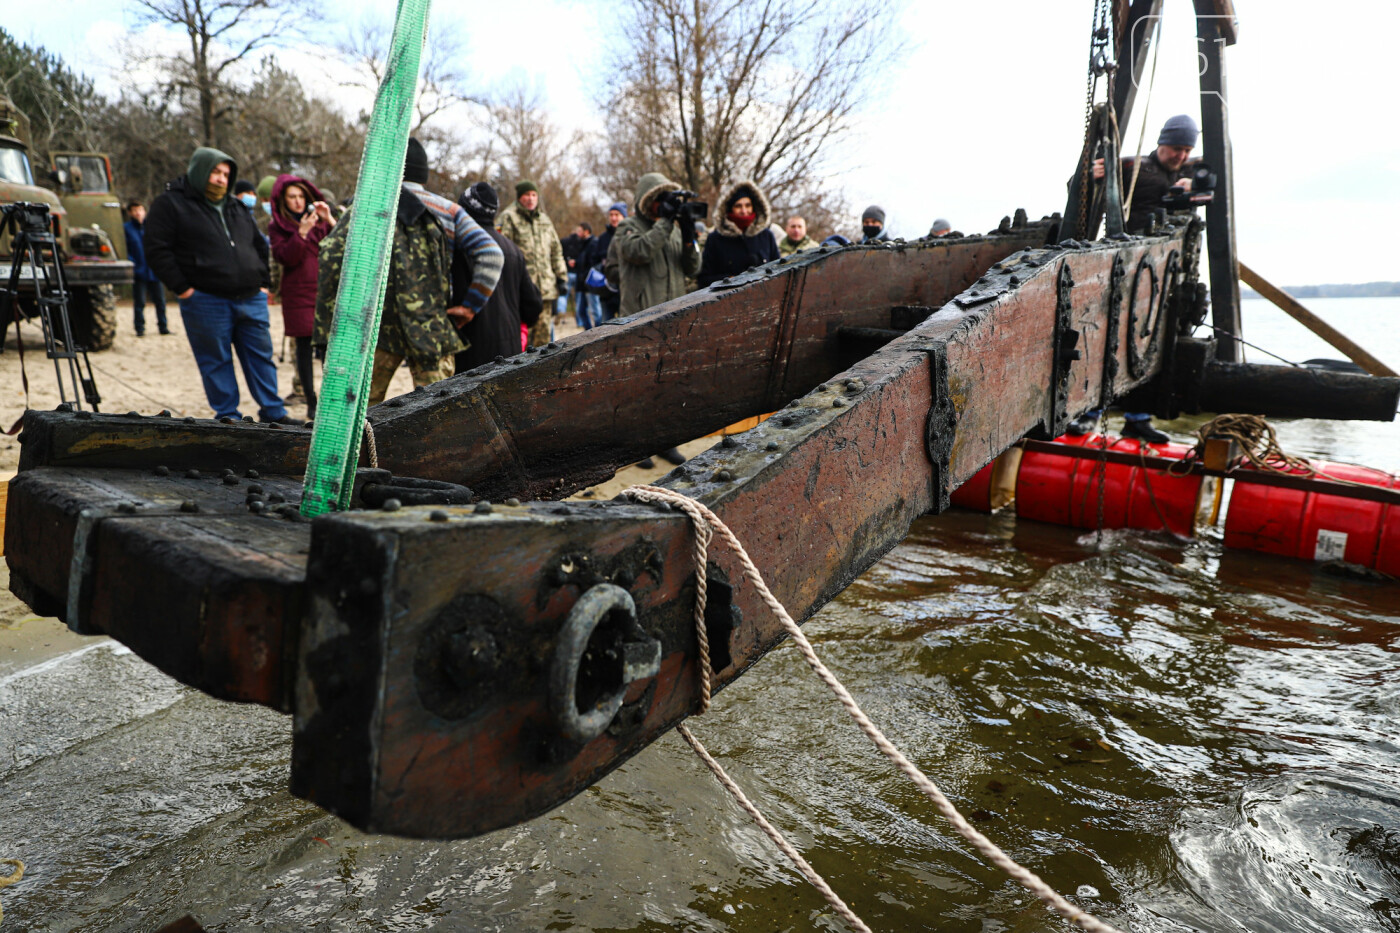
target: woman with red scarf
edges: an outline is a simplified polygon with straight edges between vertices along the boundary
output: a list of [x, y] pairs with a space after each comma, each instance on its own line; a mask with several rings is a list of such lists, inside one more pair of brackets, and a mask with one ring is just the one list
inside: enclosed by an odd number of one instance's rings
[[307, 400], [308, 418], [315, 418], [317, 400], [312, 362], [312, 342], [316, 301], [320, 242], [332, 229], [334, 222], [330, 208], [314, 185], [297, 176], [283, 174], [277, 178], [272, 190], [269, 232], [272, 255], [283, 269], [280, 288], [285, 335], [295, 337], [297, 373]]
[[743, 181], [735, 185], [721, 203], [723, 217], [705, 242], [701, 267], [696, 281], [703, 287], [780, 257], [777, 240], [770, 226], [770, 203], [753, 182]]

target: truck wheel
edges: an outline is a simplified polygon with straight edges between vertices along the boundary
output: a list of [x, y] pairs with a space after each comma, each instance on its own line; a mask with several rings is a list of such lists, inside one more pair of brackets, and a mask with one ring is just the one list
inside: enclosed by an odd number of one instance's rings
[[71, 326], [75, 342], [93, 352], [108, 350], [114, 346], [117, 324], [115, 291], [112, 285], [85, 286], [71, 289], [69, 308]]

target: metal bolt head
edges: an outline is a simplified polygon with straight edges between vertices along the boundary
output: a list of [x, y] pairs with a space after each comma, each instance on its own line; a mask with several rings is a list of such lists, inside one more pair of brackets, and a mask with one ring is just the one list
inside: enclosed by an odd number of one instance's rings
[[490, 514], [494, 511], [491, 502], [482, 500], [482, 501], [477, 503], [473, 511], [478, 514]]
[[264, 490], [262, 485], [256, 483], [248, 485], [247, 494], [250, 496], [259, 496], [263, 494]]
[[401, 501], [396, 498], [388, 498], [382, 504], [381, 509], [386, 512], [393, 512], [398, 511], [401, 507]]
[[253, 499], [247, 502], [248, 511], [254, 514], [259, 514], [266, 510], [266, 506], [263, 500], [257, 499]]
[[232, 424], [236, 422], [232, 417], [222, 417], [218, 419], [220, 423], [225, 424]]
[[769, 451], [775, 451], [779, 449], [779, 445], [774, 441], [770, 441], [765, 445], [765, 449]]
[[832, 401], [832, 406], [838, 408], [846, 406], [846, 401], [842, 398], [837, 398]]
[[125, 502], [118, 504], [117, 511], [123, 514], [134, 514], [136, 511], [136, 504], [131, 502]]
[[733, 480], [733, 475], [728, 469], [720, 469], [714, 476], [714, 480], [722, 482], [727, 482]]
[[173, 417], [172, 411], [168, 409], [164, 409], [158, 413], [158, 417], [164, 417], [168, 418]]
[[155, 475], [163, 477], [168, 477], [171, 471], [168, 466], [163, 465], [159, 465], [154, 468]]
[[199, 511], [199, 507], [197, 503], [192, 500], [183, 500], [180, 506], [180, 511], [187, 513], [195, 513]]
[[238, 485], [240, 481], [239, 478], [231, 474], [227, 474], [222, 477], [222, 481], [225, 485], [234, 486]]
[[84, 420], [90, 420], [93, 416], [91, 412], [85, 410], [81, 411], [78, 411], [75, 416], [77, 419]]
[[521, 503], [519, 499], [514, 497], [510, 497], [512, 498], [508, 498], [504, 501], [504, 505], [511, 507], [519, 507]]
[[127, 417], [136, 418], [138, 419], [142, 417], [138, 411], [132, 410], [125, 413]]
[[188, 478], [196, 479], [200, 478], [201, 474], [198, 469], [191, 468], [191, 469], [186, 470], [185, 475]]
[[258, 471], [254, 469], [247, 469], [244, 474], [246, 478], [257, 480], [256, 479], [260, 478], [260, 475]]
[[447, 512], [443, 510], [437, 509], [430, 512], [428, 517], [430, 521], [439, 522], [444, 522], [449, 520], [449, 516]]
[[280, 503], [286, 501], [283, 495], [274, 491], [267, 496], [269, 503]]
[[196, 423], [196, 419], [192, 416], [187, 416], [182, 419], [184, 423], [188, 424], [192, 424]]

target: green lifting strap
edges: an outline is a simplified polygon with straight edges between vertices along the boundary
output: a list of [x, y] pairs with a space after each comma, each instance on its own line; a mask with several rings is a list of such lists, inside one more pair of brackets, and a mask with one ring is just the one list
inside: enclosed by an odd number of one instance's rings
[[301, 513], [307, 517], [348, 509], [358, 460], [389, 267], [397, 209], [431, 0], [399, 0], [385, 76], [378, 91], [369, 124], [346, 240], [344, 260], [329, 337], [322, 384], [302, 494]]

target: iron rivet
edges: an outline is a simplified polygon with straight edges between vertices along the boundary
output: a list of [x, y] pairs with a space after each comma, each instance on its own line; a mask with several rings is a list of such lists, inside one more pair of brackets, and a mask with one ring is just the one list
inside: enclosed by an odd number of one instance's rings
[[184, 423], [189, 424], [196, 424], [196, 419], [192, 416], [187, 416], [182, 419]]
[[635, 581], [634, 575], [628, 570], [624, 568], [618, 571], [614, 578], [616, 584], [625, 588], [630, 587]]
[[136, 510], [135, 504], [130, 502], [122, 502], [117, 507], [118, 511], [123, 514], [134, 514]]
[[382, 510], [388, 512], [393, 512], [398, 511], [401, 507], [401, 503], [399, 499], [395, 498], [387, 498], [383, 503], [381, 507]]
[[168, 409], [164, 409], [158, 413], [158, 417], [167, 417], [165, 418], [173, 417], [172, 411]]
[[230, 468], [223, 468], [220, 472], [220, 476], [231, 476], [235, 475], [233, 470]]
[[245, 471], [245, 477], [252, 479], [258, 479], [260, 476], [259, 472], [255, 469], [249, 469]]
[[499, 354], [494, 357], [493, 362], [497, 363], [501, 363], [505, 361], [505, 357]]
[[138, 411], [128, 411], [126, 414], [127, 417], [138, 418], [138, 419], [142, 417]]
[[733, 448], [737, 446], [737, 441], [735, 441], [733, 437], [729, 435], [725, 435], [720, 442], [722, 447], [729, 448]]
[[775, 441], [771, 441], [766, 444], [766, 450], [773, 451], [779, 449], [779, 446]]
[[158, 465], [154, 470], [155, 475], [165, 477], [170, 475], [170, 469], [164, 465]]
[[248, 423], [254, 423], [254, 418], [250, 415], [245, 415], [242, 419], [243, 422]]
[[385, 402], [386, 407], [402, 407], [403, 403], [402, 398], [394, 398]]
[[180, 512], [193, 513], [200, 511], [197, 503], [192, 500], [183, 500], [180, 506]]
[[715, 474], [714, 478], [716, 481], [725, 482], [733, 480], [733, 475], [728, 469], [721, 469]]
[[440, 389], [434, 394], [439, 398], [444, 398], [448, 397], [450, 393], [447, 389]]
[[429, 521], [440, 522], [448, 521], [449, 517], [448, 513], [442, 510], [434, 510], [429, 513]]
[[231, 417], [222, 417], [218, 419], [219, 423], [226, 424], [230, 424], [234, 423], [234, 419]]
[[251, 484], [247, 490], [248, 495], [252, 496], [263, 494], [264, 488], [259, 484]]
[[493, 511], [493, 505], [488, 501], [482, 501], [477, 503], [473, 511], [478, 514], [491, 514]]
[[270, 422], [266, 424], [266, 428], [280, 430], [282, 426], [281, 424], [274, 422]]
[[514, 497], [510, 497], [512, 498], [508, 498], [504, 501], [504, 505], [511, 507], [519, 507], [521, 503], [519, 499]]
[[832, 406], [837, 408], [846, 406], [846, 401], [841, 398], [837, 398], [833, 400]]
[[185, 476], [188, 478], [196, 479], [200, 478], [201, 474], [199, 470], [191, 468], [185, 472]]
[[234, 486], [238, 485], [240, 481], [239, 478], [231, 474], [223, 475], [222, 481], [225, 485]]
[[268, 501], [272, 503], [280, 503], [286, 501], [283, 495], [274, 491], [268, 495]]
[[248, 502], [247, 505], [249, 511], [255, 514], [263, 512], [266, 507], [264, 501], [257, 499], [255, 499]]
[[85, 411], [78, 411], [75, 416], [77, 418], [81, 420], [88, 420], [92, 418], [92, 413], [84, 410]]
[[552, 341], [547, 344], [548, 349], [556, 349], [558, 346], [557, 342]]

